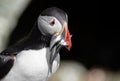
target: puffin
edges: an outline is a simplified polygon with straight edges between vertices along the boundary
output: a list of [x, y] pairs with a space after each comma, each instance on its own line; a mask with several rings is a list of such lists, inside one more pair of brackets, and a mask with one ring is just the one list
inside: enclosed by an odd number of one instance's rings
[[0, 81], [48, 81], [51, 76], [56, 72], [59, 67], [60, 61], [60, 57], [59, 53], [61, 49], [62, 48], [64, 47], [70, 50], [72, 46], [71, 35], [68, 28], [68, 16], [66, 12], [59, 8], [55, 7], [51, 7], [42, 11], [38, 17], [33, 27], [26, 37], [25, 35], [25, 37], [1, 52], [0, 55]]

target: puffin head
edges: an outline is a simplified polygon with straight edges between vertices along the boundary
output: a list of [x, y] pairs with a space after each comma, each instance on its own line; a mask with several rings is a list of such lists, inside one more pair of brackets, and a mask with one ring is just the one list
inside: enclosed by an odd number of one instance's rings
[[51, 37], [50, 48], [51, 50], [55, 45], [60, 44], [62, 46], [64, 46], [68, 48], [70, 51], [71, 45], [72, 47], [71, 37], [70, 33], [68, 29], [68, 17], [66, 13], [62, 10], [61, 9], [54, 7], [50, 7], [52, 8], [48, 8], [43, 11], [40, 15], [38, 19], [38, 28], [43, 35], [49, 36]]

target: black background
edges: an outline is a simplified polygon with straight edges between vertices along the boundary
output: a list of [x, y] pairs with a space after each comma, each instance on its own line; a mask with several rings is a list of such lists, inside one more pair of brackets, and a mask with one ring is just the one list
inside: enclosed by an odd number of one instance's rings
[[119, 56], [119, 30], [114, 28], [114, 27], [107, 25], [111, 25], [111, 22], [108, 22], [109, 19], [107, 18], [106, 17], [107, 14], [105, 13], [108, 8], [106, 9], [102, 8], [103, 5], [101, 4], [96, 3], [96, 4], [93, 2], [82, 2], [78, 0], [71, 1], [49, 0], [32, 0], [32, 1], [21, 16], [15, 30], [12, 32], [10, 40], [9, 45], [11, 45], [24, 36], [30, 31], [34, 24], [37, 19], [38, 15], [45, 9], [49, 7], [54, 7], [54, 6], [62, 9], [67, 12], [69, 19], [69, 29], [72, 35], [73, 35], [72, 40], [73, 44], [72, 48], [70, 52], [65, 49], [62, 49], [61, 54], [61, 60], [74, 60], [79, 62], [83, 64], [86, 68], [90, 68], [96, 66], [102, 67], [105, 68], [116, 71], [119, 70], [120, 66], [119, 61], [120, 61]]

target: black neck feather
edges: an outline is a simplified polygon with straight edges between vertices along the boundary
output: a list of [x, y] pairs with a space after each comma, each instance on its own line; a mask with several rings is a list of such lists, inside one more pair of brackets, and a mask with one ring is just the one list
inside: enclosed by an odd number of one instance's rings
[[16, 54], [21, 51], [23, 50], [27, 50], [32, 49], [37, 50], [41, 49], [45, 47], [49, 47], [50, 46], [50, 42], [51, 38], [52, 37], [46, 36], [42, 34], [41, 33], [38, 28], [37, 25], [37, 23], [36, 23], [31, 32], [30, 32], [28, 36], [27, 36], [23, 39], [19, 41], [15, 44], [9, 47], [0, 54], [6, 55], [11, 54]]
[[31, 49], [40, 49], [44, 47], [49, 47], [51, 38], [52, 37], [46, 36], [42, 34], [41, 33], [38, 28], [36, 23], [35, 26], [31, 32], [26, 39], [23, 45], [25, 45], [26, 48]]

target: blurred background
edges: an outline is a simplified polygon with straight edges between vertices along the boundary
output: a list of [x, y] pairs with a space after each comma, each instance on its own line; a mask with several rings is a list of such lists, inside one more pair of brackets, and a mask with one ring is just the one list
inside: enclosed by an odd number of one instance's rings
[[45, 9], [49, 7], [53, 7], [54, 6], [62, 9], [67, 12], [69, 20], [69, 29], [72, 35], [72, 39], [73, 45], [71, 51], [67, 51], [66, 49], [62, 49], [61, 52], [61, 61], [62, 61], [59, 69], [56, 73], [51, 79], [50, 81], [120, 81], [120, 75], [119, 70], [120, 72], [120, 66], [119, 61], [120, 63], [119, 54], [119, 44], [120, 46], [119, 39], [119, 30], [114, 28], [114, 27], [109, 26], [109, 27], [104, 24], [110, 24], [106, 18], [105, 13], [106, 15], [105, 10], [101, 9], [102, 5], [97, 4], [97, 9], [93, 2], [84, 2], [75, 0], [73, 1], [52, 0], [0, 0], [0, 52], [9, 46], [13, 44], [29, 33], [35, 22], [40, 13]]

